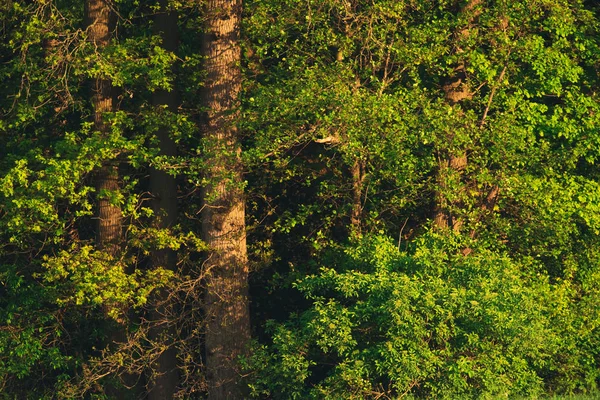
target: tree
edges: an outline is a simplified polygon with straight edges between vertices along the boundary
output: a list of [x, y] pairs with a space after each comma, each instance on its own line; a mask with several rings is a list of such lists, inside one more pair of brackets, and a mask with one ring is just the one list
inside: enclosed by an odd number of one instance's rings
[[[464, 60], [460, 59], [461, 55], [464, 51], [462, 42], [468, 39], [473, 25], [480, 11], [481, 1], [474, 0], [469, 2], [460, 10], [461, 16], [465, 16], [465, 27], [461, 27], [453, 34], [457, 42], [455, 47], [458, 60], [452, 72], [452, 76], [447, 79], [442, 85], [446, 101], [452, 107], [456, 106], [461, 114], [461, 104], [473, 98], [472, 90], [467, 81], [467, 74]], [[441, 189], [436, 194], [434, 225], [441, 230], [450, 228], [459, 233], [462, 223], [461, 219], [451, 214], [448, 209], [455, 205], [445, 199], [445, 194], [441, 192], [449, 186], [450, 175], [454, 174], [454, 178], [460, 178], [467, 166], [468, 161], [466, 150], [455, 149], [446, 154], [440, 154], [437, 175], [438, 183]], [[450, 135], [446, 140], [450, 142], [454, 139]], [[453, 190], [462, 190], [454, 186]]]
[[[151, 320], [155, 321], [156, 327], [152, 328], [151, 339], [159, 341], [166, 341], [168, 347], [159, 357], [154, 368], [156, 376], [151, 384], [148, 395], [148, 399], [173, 399], [179, 381], [176, 350], [173, 344], [175, 334], [172, 323], [173, 304], [166, 293], [160, 291], [155, 300], [155, 305], [151, 311]], [[176, 179], [170, 172], [159, 167], [155, 167], [150, 170], [150, 188], [153, 198], [152, 205], [155, 221], [155, 227], [159, 229], [172, 229], [177, 221], [177, 197], [178, 191]], [[176, 11], [170, 9], [168, 0], [160, 0], [159, 9], [154, 19], [154, 32], [161, 37], [163, 47], [166, 52], [176, 53], [178, 45], [178, 28]], [[177, 88], [172, 87], [168, 89], [156, 89], [152, 98], [153, 104], [158, 107], [158, 115], [177, 112], [178, 104]], [[158, 128], [156, 135], [159, 149], [158, 157], [176, 157], [176, 145], [171, 135], [171, 131], [168, 125], [164, 125]], [[166, 248], [153, 251], [152, 262], [154, 268], [161, 267], [175, 271], [177, 262], [175, 250]]]
[[[512, 359], [511, 388], [472, 384], [473, 370], [454, 383], [465, 382], [465, 390], [510, 391], [532, 394], [543, 389], [535, 382], [544, 381], [545, 390], [570, 391], [567, 381], [593, 382], [593, 369], [560, 366], [582, 355], [570, 355], [569, 346], [590, 348], [582, 342], [597, 342], [597, 335], [582, 328], [583, 340], [566, 333], [569, 317], [597, 297], [585, 288], [597, 286], [592, 259], [597, 260], [594, 212], [578, 213], [576, 209], [596, 210], [597, 203], [580, 190], [597, 186], [594, 157], [586, 149], [596, 148], [596, 102], [597, 18], [585, 2], [541, 2], [524, 6], [520, 1], [445, 2], [329, 1], [316, 4], [248, 1], [249, 70], [246, 123], [256, 145], [253, 156], [263, 182], [276, 182], [277, 190], [263, 189], [264, 217], [276, 235], [256, 229], [272, 245], [262, 281], [273, 282], [269, 292], [287, 285], [284, 299], [297, 287], [305, 296], [295, 300], [290, 319], [258, 335], [265, 347], [257, 346], [255, 367], [264, 367], [251, 383], [257, 397], [283, 393], [282, 398], [396, 396], [406, 393], [425, 397], [448, 390], [455, 368], [448, 365], [461, 359], [460, 351], [451, 355], [440, 373], [407, 380], [407, 386], [394, 388], [401, 378], [378, 375], [418, 354], [420, 373], [432, 351], [458, 349], [470, 330], [491, 321], [454, 325], [465, 337], [449, 339], [448, 347], [429, 337], [424, 353], [408, 344], [395, 348], [379, 329], [381, 322], [364, 322], [376, 317], [379, 304], [367, 311], [362, 306], [386, 295], [404, 279], [413, 280], [433, 294], [437, 290], [427, 285], [437, 280], [452, 282], [457, 291], [469, 290], [469, 281], [449, 277], [467, 267], [476, 281], [475, 265], [509, 265], [503, 273], [511, 269], [523, 293], [546, 293], [536, 301], [548, 312], [537, 320], [551, 339], [539, 349], [547, 363]], [[352, 222], [356, 203], [347, 184], [354, 154], [364, 159], [363, 237], [367, 242], [377, 233], [389, 236], [366, 253], [361, 240], [347, 240], [336, 227]], [[380, 274], [375, 266], [380, 258], [392, 257], [400, 249], [400, 259], [388, 273]], [[315, 141], [327, 144], [317, 164], [308, 154]], [[513, 340], [488, 326], [494, 337], [481, 342], [509, 343]], [[261, 317], [284, 320], [281, 311], [265, 306]], [[553, 300], [580, 305], [567, 312], [552, 309]], [[308, 237], [310, 249], [298, 257], [298, 237]], [[413, 323], [403, 322], [391, 329], [398, 338]], [[428, 313], [425, 305], [406, 314], [417, 319]], [[294, 255], [281, 246], [283, 235], [289, 236]], [[343, 264], [344, 254], [366, 262]], [[494, 293], [513, 305], [510, 295], [498, 289]], [[537, 337], [533, 333], [525, 347], [532, 349]], [[518, 381], [521, 365], [529, 382]], [[474, 359], [491, 355], [482, 347]], [[396, 320], [392, 313], [381, 316], [381, 321]], [[399, 300], [390, 310], [414, 300]], [[433, 257], [420, 267], [416, 259]], [[572, 301], [561, 297], [572, 289]], [[447, 304], [442, 295], [434, 304]], [[524, 310], [504, 311], [515, 316]]]
[[240, 21], [242, 4], [240, 0], [209, 0], [206, 5], [206, 27], [201, 53], [206, 57], [205, 65], [206, 79], [203, 94], [203, 102], [206, 112], [204, 136], [207, 162], [206, 178], [209, 182], [204, 192], [202, 237], [211, 250], [205, 265], [207, 269], [205, 306], [207, 322], [205, 338], [207, 378], [210, 399], [241, 398], [240, 376], [237, 366], [237, 358], [244, 353], [250, 334], [247, 279], [248, 271], [245, 225], [245, 208], [239, 135], [236, 125], [239, 105], [238, 96], [241, 88], [240, 51]]
[[[98, 246], [112, 256], [116, 256], [121, 242], [122, 220], [122, 213], [117, 201], [119, 190], [119, 182], [118, 161], [110, 160], [98, 170], [96, 179], [98, 216], [97, 240]], [[102, 51], [109, 43], [112, 30], [111, 26], [111, 6], [105, 0], [89, 0], [85, 2], [88, 38], [98, 51]], [[100, 135], [106, 137], [109, 133], [109, 126], [104, 122], [105, 114], [113, 111], [113, 102], [112, 83], [106, 77], [99, 76], [92, 82], [92, 104], [94, 111], [94, 127]]]
[[[3, 275], [18, 277], [10, 295], [3, 299], [3, 323], [16, 326], [2, 340], [8, 355], [18, 342], [24, 345], [23, 362], [14, 359], [2, 373], [2, 386], [19, 397], [42, 397], [49, 393], [68, 398], [90, 394], [113, 393], [122, 398], [125, 391], [114, 391], [128, 372], [140, 374], [139, 364], [152, 357], [152, 349], [146, 350], [145, 327], [128, 318], [128, 310], [142, 308], [152, 290], [162, 286], [174, 274], [159, 267], [145, 270], [138, 267], [149, 241], [142, 231], [151, 212], [145, 209], [147, 186], [138, 183], [136, 168], [147, 169], [149, 154], [154, 154], [145, 145], [148, 136], [141, 130], [132, 131], [132, 119], [141, 122], [147, 117], [134, 102], [123, 102], [123, 93], [133, 90], [141, 100], [149, 97], [148, 84], [161, 85], [173, 59], [156, 50], [149, 34], [138, 40], [126, 39], [120, 43], [109, 39], [114, 23], [109, 16], [114, 9], [105, 2], [96, 2], [86, 5], [64, 2], [25, 3], [12, 1], [3, 11], [12, 25], [5, 25], [3, 50], [7, 63], [3, 67], [1, 75], [17, 82], [3, 89], [7, 101], [2, 101], [3, 125], [3, 144], [15, 144], [2, 160], [2, 210], [12, 209], [10, 219], [2, 218], [2, 241], [13, 245], [3, 248], [1, 254]], [[130, 110], [128, 114], [114, 106], [115, 100]], [[23, 319], [10, 316], [18, 309]], [[121, 234], [125, 224], [128, 229], [128, 237]], [[121, 87], [121, 92], [113, 93], [113, 86]], [[118, 10], [125, 15], [130, 11], [123, 7]]]
[[0, 390], [6, 398], [148, 397], [153, 398], [265, 398], [528, 397], [597, 390], [600, 373], [600, 185], [599, 8], [588, 0], [445, 0], [399, 1], [389, 0], [246, 0], [236, 0], [131, 2], [102, 0], [20, 1], [0, 2], [0, 144], [4, 150], [0, 158]]

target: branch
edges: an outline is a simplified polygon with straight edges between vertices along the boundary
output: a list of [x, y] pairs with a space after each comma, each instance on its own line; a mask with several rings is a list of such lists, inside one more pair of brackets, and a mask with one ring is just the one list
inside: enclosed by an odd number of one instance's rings
[[324, 144], [336, 144], [340, 143], [340, 141], [339, 137], [331, 135], [321, 139], [314, 139], [315, 143]]
[[483, 127], [491, 106], [496, 90], [500, 83], [504, 77], [507, 67], [507, 65], [505, 65], [502, 70], [494, 86], [492, 87], [488, 101], [481, 120], [479, 125], [479, 129]]

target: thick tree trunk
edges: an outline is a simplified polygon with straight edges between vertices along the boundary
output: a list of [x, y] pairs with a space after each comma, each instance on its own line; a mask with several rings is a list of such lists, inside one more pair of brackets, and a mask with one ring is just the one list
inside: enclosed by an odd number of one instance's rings
[[[118, 165], [118, 161], [107, 161], [100, 167], [95, 176], [97, 209], [96, 247], [116, 258], [120, 248], [122, 236], [122, 214], [120, 206], [111, 201], [111, 197], [120, 190]], [[87, 23], [88, 40], [100, 51], [108, 45], [111, 37], [111, 24], [112, 12], [107, 0], [85, 0], [85, 15]], [[113, 104], [112, 85], [110, 81], [98, 76], [92, 83], [92, 104], [94, 112], [94, 129], [102, 135], [108, 136], [110, 127], [104, 121], [104, 114], [113, 111]], [[119, 328], [109, 332], [110, 347], [117, 342], [126, 341], [126, 333]], [[105, 389], [108, 396], [114, 398], [124, 398], [127, 389], [114, 387], [110, 383]]]
[[[111, 194], [119, 190], [118, 166], [116, 162], [107, 162], [97, 171], [96, 180], [98, 214], [96, 235], [98, 247], [113, 255], [116, 254], [121, 236], [121, 224], [122, 214], [120, 208], [110, 201]], [[88, 23], [88, 39], [100, 50], [108, 45], [110, 38], [110, 26], [111, 10], [106, 0], [87, 0], [85, 4], [86, 16]], [[98, 77], [92, 83], [92, 104], [94, 111], [94, 129], [104, 135], [108, 135], [109, 128], [103, 120], [105, 113], [113, 111], [112, 85], [108, 80]]]
[[118, 167], [116, 163], [107, 163], [101, 167], [97, 173], [96, 182], [96, 188], [98, 195], [97, 199], [98, 209], [98, 222], [96, 238], [98, 248], [116, 257], [120, 245], [122, 225], [122, 215], [120, 207], [112, 203], [109, 194], [119, 192], [119, 178]]
[[236, 124], [238, 100], [241, 84], [239, 32], [242, 0], [209, 0], [206, 4], [206, 31], [203, 43], [203, 53], [206, 58], [205, 68], [207, 76], [204, 94], [204, 105], [207, 109], [205, 138], [209, 147], [207, 177], [210, 183], [205, 189], [205, 205], [203, 211], [203, 237], [211, 249], [206, 265], [207, 269], [205, 307], [207, 321], [205, 341], [208, 390], [209, 399], [243, 399], [236, 359], [244, 353], [250, 334], [247, 278], [248, 274], [245, 227], [245, 203], [243, 194], [240, 149]]
[[[162, 400], [173, 399], [179, 380], [176, 349], [172, 345], [175, 333], [173, 328], [167, 328], [173, 325], [168, 319], [172, 317], [172, 307], [166, 294], [161, 292], [157, 294], [154, 299], [155, 304], [149, 316], [156, 324], [150, 331], [151, 340], [164, 341], [170, 346], [160, 356], [153, 367], [156, 377], [149, 381], [148, 394], [148, 400]], [[153, 197], [152, 204], [155, 217], [155, 227], [162, 229], [170, 228], [176, 223], [177, 215], [177, 187], [175, 177], [162, 170], [150, 169], [150, 189]], [[177, 23], [176, 12], [167, 10], [168, 0], [160, 0], [161, 10], [156, 14], [154, 22], [154, 32], [162, 37], [162, 47], [169, 52], [176, 52], [178, 44]], [[153, 105], [158, 106], [167, 106], [168, 111], [176, 113], [178, 105], [178, 96], [174, 87], [171, 91], [159, 90], [153, 94]], [[176, 156], [176, 145], [171, 137], [169, 127], [163, 126], [156, 133], [159, 145], [159, 154], [166, 156]], [[152, 261], [153, 267], [161, 267], [176, 270], [176, 255], [174, 251], [167, 249], [153, 251]], [[159, 323], [167, 318], [166, 323]]]
[[[119, 186], [118, 165], [114, 163], [106, 163], [97, 171], [96, 180], [98, 215], [96, 236], [98, 247], [113, 255], [116, 254], [121, 236], [122, 214], [119, 206], [110, 201], [111, 193], [118, 192]], [[110, 27], [111, 11], [107, 1], [103, 0], [87, 0], [85, 4], [86, 13], [88, 38], [99, 50], [107, 46], [110, 39]], [[110, 81], [102, 78], [96, 78], [92, 84], [92, 104], [94, 111], [94, 129], [102, 134], [108, 135], [109, 128], [103, 120], [104, 114], [113, 110], [112, 86]]]

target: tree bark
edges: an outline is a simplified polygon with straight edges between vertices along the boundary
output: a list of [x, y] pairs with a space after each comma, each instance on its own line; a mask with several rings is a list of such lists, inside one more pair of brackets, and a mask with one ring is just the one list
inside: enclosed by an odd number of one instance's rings
[[352, 229], [354, 234], [360, 235], [362, 230], [363, 193], [364, 175], [364, 164], [358, 158], [354, 163], [351, 169], [352, 171], [352, 194], [353, 200], [352, 200], [351, 223]]
[[[177, 353], [172, 344], [175, 334], [171, 321], [173, 304], [170, 302], [166, 293], [160, 292], [155, 295], [154, 302], [150, 317], [155, 323], [150, 332], [150, 338], [155, 341], [160, 342], [166, 341], [168, 347], [158, 358], [153, 368], [156, 375], [154, 379], [149, 380], [148, 395], [148, 400], [163, 400], [172, 399], [176, 393], [179, 377], [177, 366]], [[177, 186], [175, 177], [162, 170], [152, 168], [150, 172], [150, 188], [152, 195], [152, 205], [155, 217], [155, 226], [160, 229], [168, 229], [175, 225], [177, 218]], [[168, 11], [168, 0], [160, 0], [159, 4], [160, 8], [154, 19], [154, 33], [162, 37], [162, 47], [169, 52], [175, 52], [178, 46], [177, 15], [175, 11]], [[174, 87], [170, 91], [164, 90], [157, 90], [153, 95], [153, 104], [158, 107], [165, 106], [169, 112], [177, 113], [178, 103], [178, 96], [176, 91]], [[161, 126], [156, 133], [159, 146], [159, 154], [165, 156], [176, 156], [176, 145], [171, 136], [168, 126]], [[175, 270], [177, 261], [175, 252], [169, 249], [153, 250], [152, 259], [153, 267], [161, 267]]]
[[[122, 215], [121, 208], [111, 198], [120, 191], [118, 163], [117, 159], [104, 162], [97, 171], [95, 177], [97, 210], [96, 247], [113, 257], [117, 257], [121, 245], [122, 233]], [[98, 52], [102, 51], [109, 43], [111, 38], [111, 27], [112, 13], [108, 0], [85, 0], [85, 16], [87, 23], [88, 40], [93, 44]], [[103, 119], [106, 113], [113, 111], [113, 92], [112, 84], [109, 80], [99, 76], [92, 81], [92, 101], [94, 124], [94, 129], [103, 136], [108, 136], [110, 128]], [[123, 329], [117, 328], [108, 332], [109, 347], [126, 340], [126, 334]], [[106, 394], [112, 398], [124, 398], [127, 392], [125, 388], [115, 386], [110, 382], [105, 388]]]
[[205, 202], [202, 215], [204, 239], [211, 249], [207, 260], [205, 308], [207, 321], [205, 338], [208, 391], [208, 399], [243, 399], [236, 359], [244, 353], [250, 334], [248, 295], [248, 266], [245, 227], [245, 203], [242, 184], [241, 152], [236, 124], [239, 92], [241, 88], [239, 29], [242, 5], [241, 0], [209, 0], [206, 4], [206, 21], [203, 54], [206, 58], [205, 68], [207, 75], [204, 91], [204, 105], [207, 110], [205, 132], [205, 139], [208, 145], [209, 160], [206, 172], [209, 184], [204, 190]]
[[[97, 220], [96, 241], [99, 248], [114, 256], [117, 252], [121, 237], [122, 215], [120, 207], [110, 200], [111, 194], [119, 191], [119, 181], [118, 166], [116, 162], [105, 162], [97, 172], [96, 181], [98, 215]], [[88, 25], [88, 39], [99, 51], [108, 45], [110, 38], [110, 29], [111, 11], [107, 1], [103, 0], [87, 0], [85, 4], [85, 12]], [[110, 81], [98, 76], [92, 83], [92, 104], [94, 112], [94, 127], [96, 131], [105, 136], [109, 135], [109, 128], [103, 119], [105, 113], [113, 111], [112, 85]]]

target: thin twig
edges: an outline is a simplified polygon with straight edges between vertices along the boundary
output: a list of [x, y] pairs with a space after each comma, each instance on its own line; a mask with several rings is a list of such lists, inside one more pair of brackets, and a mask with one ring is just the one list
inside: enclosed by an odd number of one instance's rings
[[[507, 62], [504, 66], [496, 82], [492, 88], [489, 96], [488, 101], [481, 120], [479, 125], [479, 129], [483, 127], [491, 106], [495, 93], [497, 89], [504, 77], [507, 68], [508, 62], [507, 60]], [[509, 53], [508, 57], [509, 55], [510, 57], [510, 51]]]
[[402, 233], [409, 219], [408, 216], [404, 223], [399, 233], [398, 247], [398, 251], [400, 251], [401, 242], [402, 238]]

